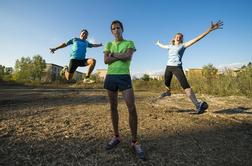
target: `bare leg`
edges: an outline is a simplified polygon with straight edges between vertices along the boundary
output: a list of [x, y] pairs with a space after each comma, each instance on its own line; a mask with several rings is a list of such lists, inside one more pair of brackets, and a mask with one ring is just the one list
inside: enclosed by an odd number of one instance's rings
[[136, 110], [135, 101], [134, 93], [132, 88], [130, 89], [129, 89], [122, 91], [123, 96], [127, 106], [129, 113], [129, 124], [131, 131], [132, 136], [132, 140], [137, 140], [137, 131], [138, 119]]
[[67, 71], [65, 71], [65, 76], [66, 80], [68, 80], [72, 79], [72, 78], [74, 74], [75, 73], [70, 73]]
[[115, 135], [119, 135], [118, 122], [119, 117], [117, 108], [118, 104], [118, 98], [117, 100], [118, 94], [117, 90], [116, 92], [110, 91], [108, 89], [107, 93], [108, 91], [109, 100], [110, 104], [111, 116], [112, 123], [114, 131], [114, 132]]
[[195, 94], [191, 88], [187, 88], [186, 90], [185, 88], [185, 92], [187, 96], [188, 96], [195, 106], [196, 107], [200, 106], [199, 105], [199, 103], [195, 95]]
[[92, 72], [95, 67], [96, 61], [95, 59], [90, 58], [87, 60], [88, 70], [86, 77], [90, 77], [90, 76]]
[[171, 91], [170, 87], [166, 86], [166, 90], [169, 94]]

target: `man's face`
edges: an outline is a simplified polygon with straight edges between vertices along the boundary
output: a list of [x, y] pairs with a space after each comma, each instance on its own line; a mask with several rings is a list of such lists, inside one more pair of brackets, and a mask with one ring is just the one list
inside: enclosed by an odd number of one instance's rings
[[122, 35], [122, 27], [121, 29], [120, 24], [116, 23], [114, 24], [112, 24], [111, 28], [112, 34], [116, 37], [118, 37]]
[[88, 36], [88, 32], [85, 31], [81, 31], [80, 35], [80, 39], [86, 40]]

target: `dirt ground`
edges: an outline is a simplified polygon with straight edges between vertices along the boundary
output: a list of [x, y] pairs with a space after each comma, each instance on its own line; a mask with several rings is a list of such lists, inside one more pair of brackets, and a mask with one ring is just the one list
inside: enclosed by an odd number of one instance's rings
[[170, 165], [204, 166], [221, 165], [230, 165], [252, 166], [252, 98], [234, 96], [226, 97], [218, 97], [202, 95], [197, 96], [209, 103], [209, 108], [206, 113], [200, 115], [194, 114], [194, 107], [184, 94], [175, 94], [170, 97], [157, 100], [158, 93], [143, 91], [135, 91], [137, 108], [139, 120], [139, 136], [142, 145], [147, 155], [147, 161], [143, 161], [137, 158], [131, 150], [129, 146], [130, 138], [130, 132], [128, 124], [128, 113], [121, 95], [119, 95], [119, 103], [120, 129], [122, 140], [121, 145], [107, 152], [104, 148], [106, 144], [113, 134], [112, 129], [108, 101], [106, 91], [99, 89], [67, 88], [61, 89], [18, 87], [0, 87], [0, 165], [100, 165], [104, 166], [121, 165], [151, 165], [155, 166]]

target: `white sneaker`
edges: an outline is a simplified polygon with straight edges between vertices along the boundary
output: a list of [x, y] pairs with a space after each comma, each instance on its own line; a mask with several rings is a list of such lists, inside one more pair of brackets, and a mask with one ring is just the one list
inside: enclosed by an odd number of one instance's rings
[[65, 72], [68, 68], [68, 66], [64, 66], [62, 70], [60, 72], [60, 76], [64, 78], [65, 76]]
[[83, 83], [95, 83], [95, 81], [90, 79], [91, 78], [85, 78], [83, 81]]

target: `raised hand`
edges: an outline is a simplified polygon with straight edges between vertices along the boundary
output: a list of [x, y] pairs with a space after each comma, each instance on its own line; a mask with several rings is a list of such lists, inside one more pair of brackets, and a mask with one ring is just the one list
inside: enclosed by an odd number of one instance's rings
[[158, 41], [157, 39], [156, 45], [159, 45], [160, 43], [159, 39]]
[[53, 53], [57, 50], [55, 48], [49, 48], [51, 53]]
[[218, 29], [224, 29], [222, 28], [223, 24], [223, 21], [219, 20], [219, 21], [215, 23], [211, 22], [211, 27], [208, 29], [211, 31]]

